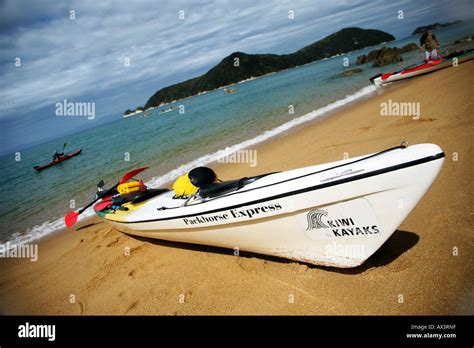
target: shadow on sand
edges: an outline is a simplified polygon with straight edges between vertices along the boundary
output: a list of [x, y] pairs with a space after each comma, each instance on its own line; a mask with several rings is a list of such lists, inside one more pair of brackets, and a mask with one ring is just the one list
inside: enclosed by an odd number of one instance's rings
[[[389, 264], [405, 252], [417, 244], [419, 240], [419, 236], [415, 233], [400, 230], [396, 230], [390, 238], [362, 265], [354, 268], [339, 268], [322, 266], [318, 266], [306, 263], [302, 263], [313, 269], [318, 269], [345, 274], [360, 274], [371, 268], [383, 266]], [[233, 255], [234, 250], [224, 248], [178, 242], [173, 242], [130, 235], [128, 236], [141, 241], [172, 248], [184, 249], [199, 252], [208, 252], [225, 255]], [[277, 257], [241, 251], [239, 257], [250, 258], [257, 258], [273, 262], [288, 264], [296, 262], [294, 261]]]
[[[369, 269], [384, 266], [389, 264], [418, 243], [419, 237], [416, 233], [400, 230], [396, 230], [392, 235], [366, 262], [359, 266], [354, 268], [340, 268], [326, 267], [327, 270], [344, 274], [359, 274], [364, 272]], [[313, 267], [319, 267], [318, 265]]]
[[91, 227], [96, 225], [104, 223], [101, 221], [98, 222], [91, 223], [81, 226], [80, 226], [75, 230], [77, 231]]

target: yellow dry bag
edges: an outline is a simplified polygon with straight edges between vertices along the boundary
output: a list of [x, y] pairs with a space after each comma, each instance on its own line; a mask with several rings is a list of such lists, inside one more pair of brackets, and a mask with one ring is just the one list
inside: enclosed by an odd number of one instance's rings
[[188, 196], [193, 194], [197, 192], [198, 191], [198, 187], [194, 186], [191, 182], [188, 176], [188, 174], [185, 174], [181, 176], [174, 182], [173, 187], [173, 189], [177, 197], [184, 196]]
[[128, 182], [121, 184], [117, 187], [117, 191], [122, 195], [124, 195], [138, 191], [140, 191], [141, 190], [143, 185], [138, 181], [131, 181], [133, 182]]

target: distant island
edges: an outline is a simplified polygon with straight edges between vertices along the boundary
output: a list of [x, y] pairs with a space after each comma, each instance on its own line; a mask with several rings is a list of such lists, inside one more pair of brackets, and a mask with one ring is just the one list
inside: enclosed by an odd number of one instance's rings
[[[158, 106], [225, 86], [256, 77], [290, 68], [292, 68], [323, 59], [395, 40], [395, 36], [377, 29], [345, 28], [322, 39], [293, 53], [284, 55], [268, 54], [248, 54], [241, 52], [235, 52], [226, 57], [217, 65], [201, 76], [184, 81], [161, 89], [151, 96], [145, 105], [145, 109]], [[238, 61], [238, 67], [234, 66]]]
[[442, 28], [456, 24], [463, 22], [461, 21], [463, 20], [458, 20], [456, 21], [444, 23], [435, 23], [425, 26], [421, 26], [416, 28], [411, 35], [414, 35], [421, 34], [427, 30], [433, 30]]

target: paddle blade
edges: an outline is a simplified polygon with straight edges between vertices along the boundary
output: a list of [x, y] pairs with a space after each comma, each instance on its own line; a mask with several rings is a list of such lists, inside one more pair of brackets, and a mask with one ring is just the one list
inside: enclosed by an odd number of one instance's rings
[[95, 205], [94, 208], [95, 211], [101, 211], [108, 207], [112, 205], [112, 201], [111, 200], [108, 200], [101, 202]]
[[149, 168], [150, 167], [143, 167], [131, 171], [127, 173], [123, 176], [119, 182], [119, 184], [122, 184], [126, 182], [127, 181], [132, 178], [139, 173]]
[[71, 211], [65, 216], [64, 220], [67, 227], [72, 227], [76, 222], [78, 218], [79, 214], [78, 212]]

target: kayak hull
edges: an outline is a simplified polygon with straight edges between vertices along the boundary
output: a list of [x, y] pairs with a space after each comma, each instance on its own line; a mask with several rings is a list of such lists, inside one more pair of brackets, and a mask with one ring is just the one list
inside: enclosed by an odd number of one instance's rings
[[55, 165], [65, 161], [82, 153], [82, 149], [81, 149], [74, 152], [63, 156], [61, 159], [53, 161], [46, 165], [42, 166], [36, 166], [33, 168], [37, 171], [41, 171], [45, 169], [49, 168]]
[[435, 61], [422, 64], [416, 67], [403, 69], [399, 72], [386, 74], [375, 77], [371, 80], [374, 84], [378, 86], [422, 75], [453, 66], [454, 60], [452, 59], [456, 58], [458, 64], [465, 62], [469, 60], [474, 59], [474, 51], [470, 51], [466, 53], [450, 59], [443, 58]]
[[319, 265], [342, 267], [356, 267], [368, 259], [393, 233], [427, 191], [439, 173], [444, 159], [444, 153], [437, 145], [424, 144], [403, 148], [397, 148], [381, 153], [269, 175], [235, 192], [206, 201], [184, 206], [170, 207], [172, 192], [166, 193], [136, 206], [130, 205], [127, 212], [118, 211], [112, 214], [102, 214], [102, 217], [121, 231], [129, 234], [172, 241], [209, 245], [287, 258]]

